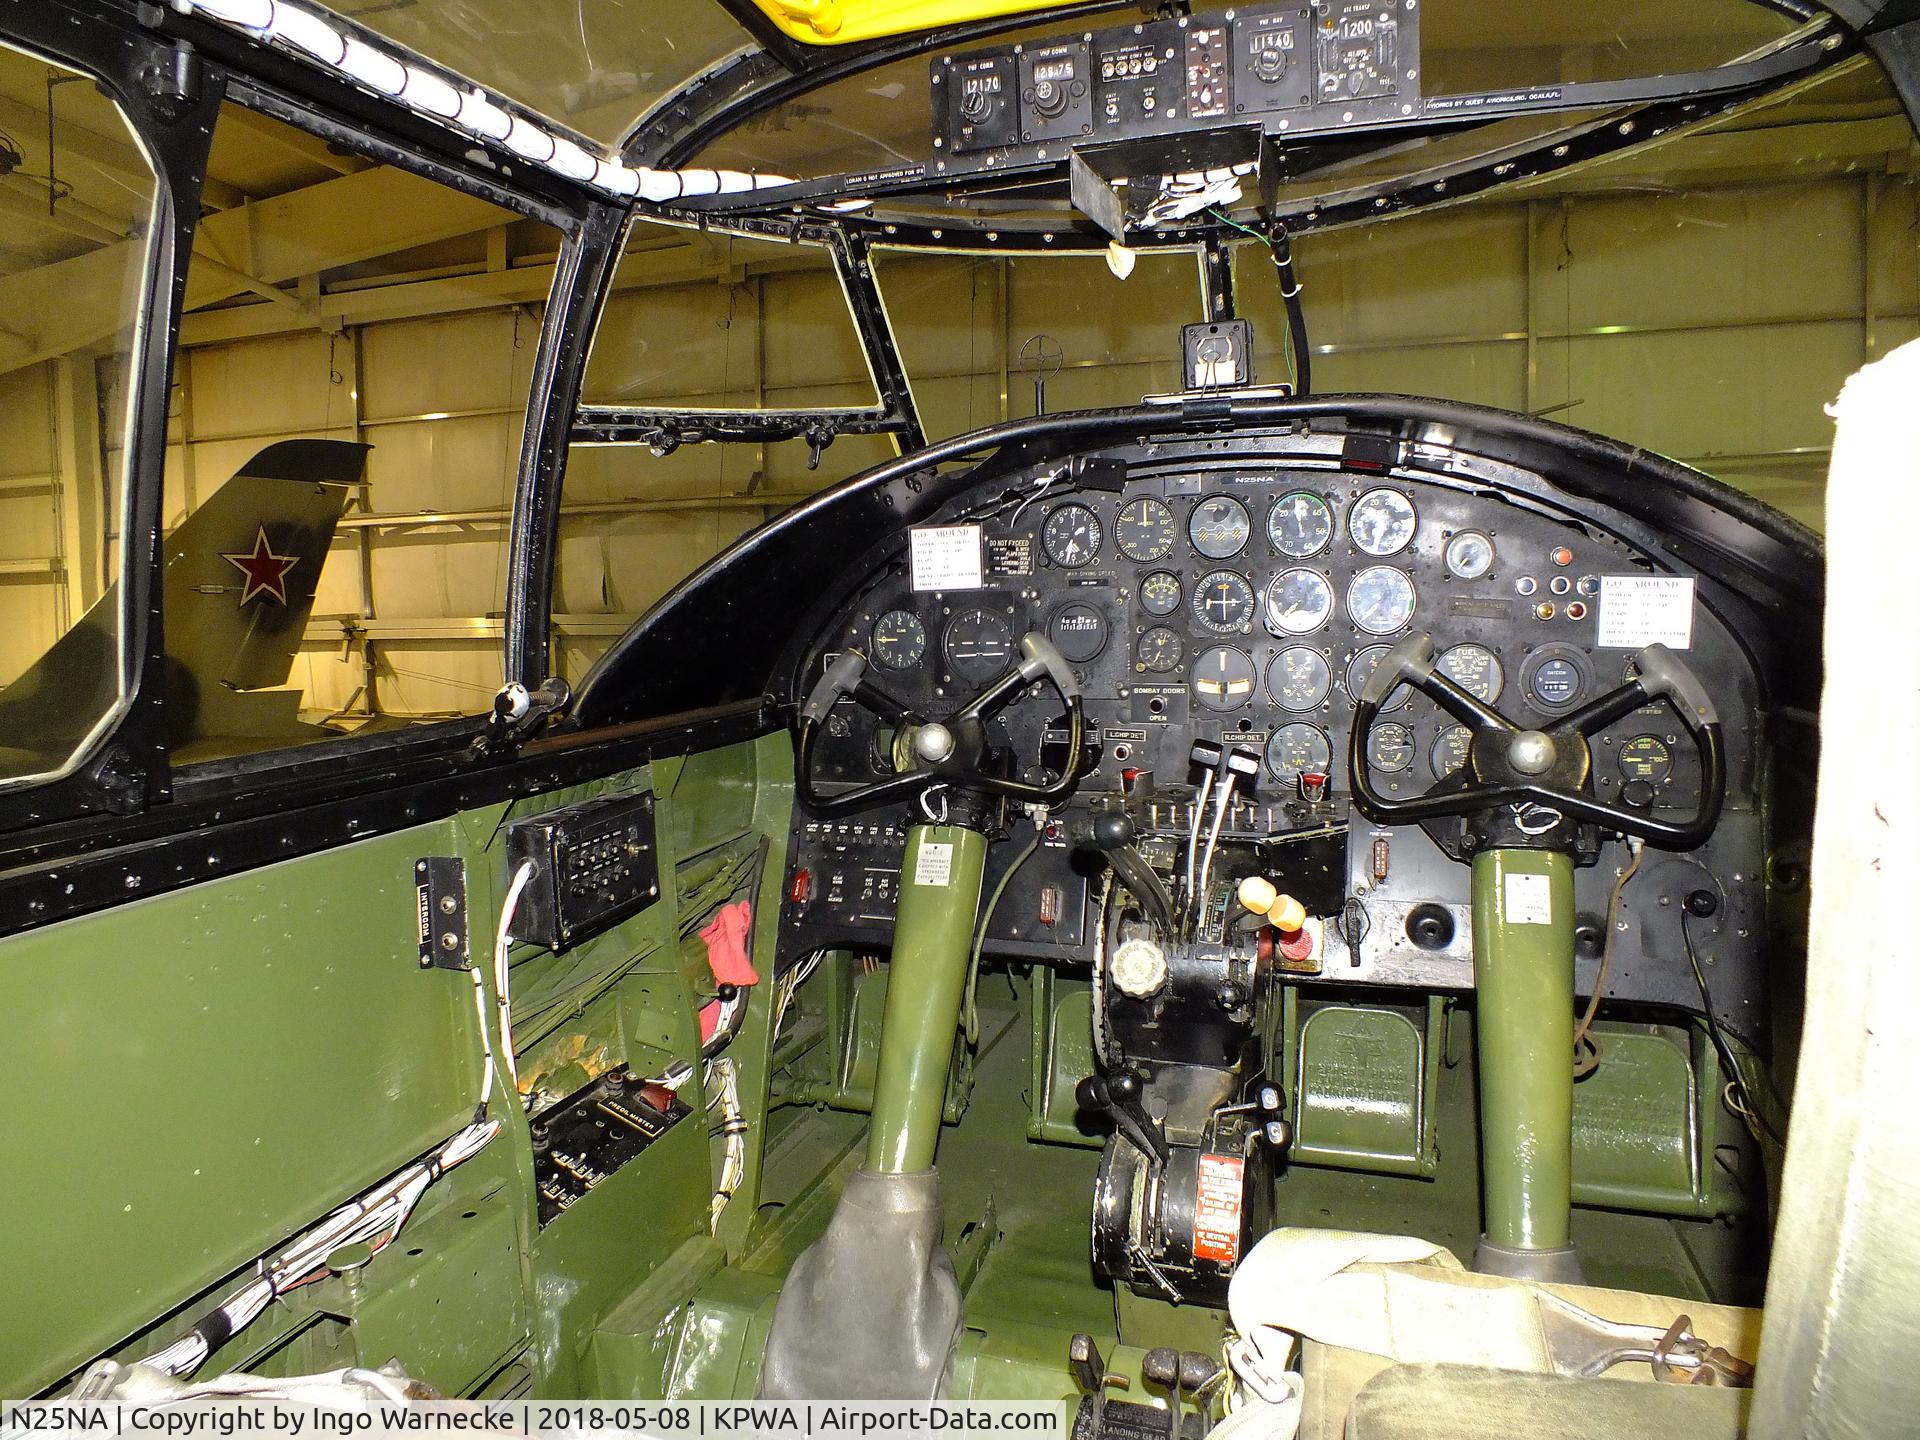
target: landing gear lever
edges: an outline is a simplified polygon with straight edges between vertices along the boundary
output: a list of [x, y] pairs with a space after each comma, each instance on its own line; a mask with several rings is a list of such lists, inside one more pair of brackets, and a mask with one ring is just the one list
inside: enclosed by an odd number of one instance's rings
[[1080, 1081], [1076, 1088], [1076, 1101], [1082, 1110], [1107, 1113], [1118, 1130], [1146, 1159], [1151, 1168], [1163, 1169], [1171, 1155], [1163, 1129], [1143, 1107], [1141, 1080], [1130, 1071], [1119, 1071], [1105, 1076], [1090, 1076]]

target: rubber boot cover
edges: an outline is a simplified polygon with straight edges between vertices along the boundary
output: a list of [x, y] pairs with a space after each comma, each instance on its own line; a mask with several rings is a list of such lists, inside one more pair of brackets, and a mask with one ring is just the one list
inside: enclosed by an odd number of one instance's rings
[[773, 1399], [918, 1401], [939, 1398], [946, 1391], [962, 1321], [960, 1289], [944, 1245], [944, 1202], [937, 1169], [887, 1175], [862, 1168], [851, 1173], [826, 1233], [792, 1265], [775, 1309], [761, 1371], [760, 1396]]

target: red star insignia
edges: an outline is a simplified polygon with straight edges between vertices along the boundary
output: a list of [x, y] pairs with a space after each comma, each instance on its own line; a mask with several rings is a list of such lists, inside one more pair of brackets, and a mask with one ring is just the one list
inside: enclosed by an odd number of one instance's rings
[[299, 556], [285, 556], [274, 553], [262, 524], [258, 529], [252, 551], [248, 553], [223, 553], [222, 557], [246, 577], [239, 604], [242, 608], [256, 597], [264, 596], [281, 605], [287, 604], [286, 576], [299, 562]]

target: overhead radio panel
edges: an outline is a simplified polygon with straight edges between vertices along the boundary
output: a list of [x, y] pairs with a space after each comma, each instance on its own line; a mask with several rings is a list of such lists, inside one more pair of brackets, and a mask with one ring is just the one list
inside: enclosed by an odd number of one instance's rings
[[1215, 18], [1162, 20], [1109, 28], [1035, 45], [1010, 45], [939, 57], [931, 64], [936, 166], [951, 175], [1058, 157], [1071, 151], [1123, 141], [1155, 141], [1228, 129], [1294, 137], [1415, 115], [1420, 107], [1419, 9], [1415, 0], [1319, 0], [1238, 8]]

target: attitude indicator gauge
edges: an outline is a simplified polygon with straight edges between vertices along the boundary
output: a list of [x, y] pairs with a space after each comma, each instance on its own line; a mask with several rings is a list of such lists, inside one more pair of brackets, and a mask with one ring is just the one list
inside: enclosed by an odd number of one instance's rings
[[896, 609], [882, 614], [871, 629], [871, 650], [873, 660], [884, 668], [897, 671], [912, 669], [920, 663], [926, 653], [928, 637], [923, 621], [911, 611]]
[[1218, 646], [1205, 651], [1195, 660], [1190, 678], [1190, 685], [1197, 703], [1203, 708], [1216, 712], [1227, 712], [1241, 708], [1252, 699], [1259, 681], [1252, 659], [1243, 651], [1233, 646]]
[[1102, 527], [1098, 517], [1089, 507], [1079, 504], [1065, 504], [1048, 513], [1042, 528], [1042, 545], [1049, 559], [1060, 568], [1079, 568], [1097, 558], [1102, 542]]
[[1143, 497], [1129, 502], [1119, 513], [1114, 526], [1115, 544], [1124, 556], [1137, 562], [1150, 562], [1163, 559], [1171, 550], [1178, 535], [1174, 515], [1167, 505], [1155, 498]]
[[1251, 582], [1236, 572], [1223, 570], [1210, 573], [1197, 584], [1190, 607], [1197, 624], [1216, 634], [1242, 633], [1250, 628], [1256, 602]]
[[1196, 505], [1189, 519], [1188, 531], [1190, 542], [1200, 554], [1210, 559], [1226, 559], [1238, 554], [1244, 549], [1251, 535], [1251, 522], [1246, 506], [1228, 495], [1204, 498]]
[[953, 675], [970, 680], [985, 680], [995, 678], [1007, 669], [1012, 660], [1014, 649], [1013, 627], [1005, 615], [982, 608], [973, 608], [956, 615], [946, 628], [942, 642], [947, 667]]

